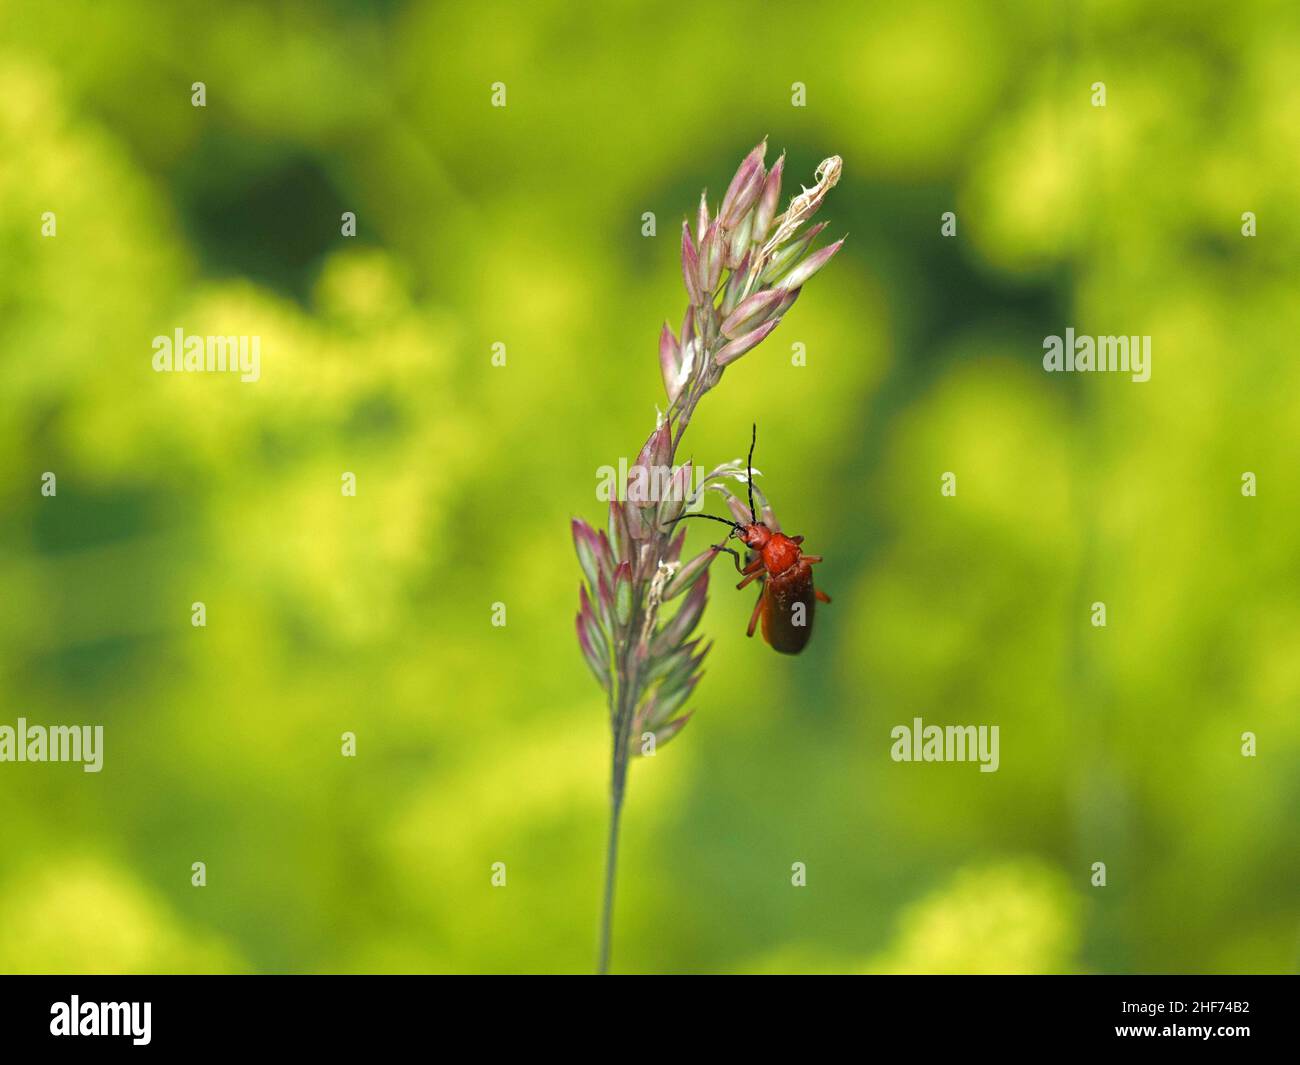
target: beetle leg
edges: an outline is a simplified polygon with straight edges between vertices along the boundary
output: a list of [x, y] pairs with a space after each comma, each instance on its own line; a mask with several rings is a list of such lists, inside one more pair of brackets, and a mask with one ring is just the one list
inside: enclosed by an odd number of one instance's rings
[[810, 564], [817, 563], [823, 561], [823, 556], [802, 555], [801, 560]]
[[728, 553], [733, 557], [734, 563], [738, 572], [746, 572], [741, 568], [739, 556], [737, 551], [720, 544], [717, 545], [712, 545], [714, 550]]
[[745, 579], [737, 585], [738, 590], [744, 587], [749, 583], [763, 574], [763, 564], [761, 556], [756, 556], [741, 572], [745, 575]]
[[761, 591], [749, 621], [746, 636], [753, 637], [759, 618], [763, 601], [763, 594]]
[[831, 598], [824, 592], [820, 590], [815, 590], [815, 597], [820, 601], [828, 604], [831, 602]]

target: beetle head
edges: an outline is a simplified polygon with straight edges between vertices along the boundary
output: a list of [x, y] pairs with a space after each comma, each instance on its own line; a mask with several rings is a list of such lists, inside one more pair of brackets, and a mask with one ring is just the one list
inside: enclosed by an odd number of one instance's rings
[[746, 525], [738, 525], [733, 531], [733, 535], [737, 537], [748, 547], [754, 550], [762, 550], [771, 539], [772, 534], [765, 524], [761, 522], [756, 522]]

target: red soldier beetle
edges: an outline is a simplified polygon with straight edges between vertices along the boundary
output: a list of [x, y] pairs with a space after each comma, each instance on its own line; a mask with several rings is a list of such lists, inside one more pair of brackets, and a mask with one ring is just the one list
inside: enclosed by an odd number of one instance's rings
[[747, 629], [747, 636], [752, 637], [761, 616], [763, 637], [775, 651], [797, 655], [806, 646], [811, 634], [815, 601], [830, 603], [830, 597], [813, 586], [812, 565], [823, 561], [822, 557], [804, 554], [801, 547], [804, 536], [790, 537], [772, 530], [758, 519], [753, 497], [752, 460], [756, 442], [756, 428], [754, 424], [747, 464], [747, 481], [750, 522], [744, 523], [704, 514], [683, 514], [668, 524], [689, 518], [702, 518], [728, 525], [731, 530], [729, 537], [736, 537], [755, 554], [743, 568], [737, 551], [720, 543], [712, 546], [733, 556], [737, 570], [745, 577], [736, 587], [740, 590], [753, 581], [760, 580], [762, 587]]

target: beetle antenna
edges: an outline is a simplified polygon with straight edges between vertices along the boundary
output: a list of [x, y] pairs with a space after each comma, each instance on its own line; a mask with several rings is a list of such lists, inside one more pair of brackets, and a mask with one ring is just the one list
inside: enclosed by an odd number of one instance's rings
[[749, 508], [751, 512], [751, 522], [758, 522], [757, 514], [754, 505], [752, 475], [752, 459], [756, 443], [756, 422], [752, 427], [751, 447], [747, 461], [747, 483]]
[[713, 515], [703, 514], [685, 514], [677, 517], [668, 522], [664, 527], [669, 526], [681, 520], [685, 520], [691, 518], [702, 518], [716, 521], [729, 526], [734, 531], [739, 527], [738, 523], [727, 520]]

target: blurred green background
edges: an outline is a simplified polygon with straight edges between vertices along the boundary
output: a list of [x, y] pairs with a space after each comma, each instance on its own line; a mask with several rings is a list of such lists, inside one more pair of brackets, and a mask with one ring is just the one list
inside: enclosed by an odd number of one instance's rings
[[[676, 230], [706, 185], [715, 203], [740, 158], [763, 135], [788, 154], [788, 188], [838, 152], [845, 174], [820, 214], [850, 241], [769, 341], [738, 364], [702, 406], [681, 455], [707, 467], [741, 452], [756, 419], [763, 483], [785, 525], [826, 558], [817, 579], [833, 596], [808, 652], [792, 660], [742, 636], [752, 598], [717, 580], [702, 629], [717, 642], [687, 731], [631, 774], [616, 922], [615, 968], [622, 971], [1295, 971], [1300, 870], [1300, 538], [1300, 301], [1300, 31], [1293, 5], [1166, 2], [802, 4], [0, 2], [0, 722], [104, 723], [105, 768], [0, 763], [0, 969], [7, 971], [588, 971], [594, 962], [609, 767], [606, 710], [573, 640], [578, 578], [568, 518], [598, 519], [596, 467], [636, 454], [662, 401], [655, 338], [683, 309]], [[1152, 381], [1044, 374], [1041, 340], [1072, 325], [1081, 332], [1153, 335]], [[176, 330], [262, 336], [262, 381], [152, 373], [151, 338]], [[1001, 726], [1001, 770], [891, 762], [889, 729], [912, 720]], [[341, 212], [357, 212], [358, 236], [340, 236]], [[1257, 212], [1259, 236], [1241, 236], [1242, 211]], [[40, 496], [42, 472], [58, 474], [58, 497]], [[193, 861], [207, 862], [208, 887], [190, 886]], [[958, 496], [940, 497], [942, 472], [958, 474]], [[356, 732], [358, 757], [340, 757], [342, 732]], [[357, 473], [357, 498], [340, 495], [341, 472]], [[792, 862], [807, 863], [808, 887], [790, 886]], [[1242, 498], [1242, 472], [1258, 475], [1258, 498]]]

